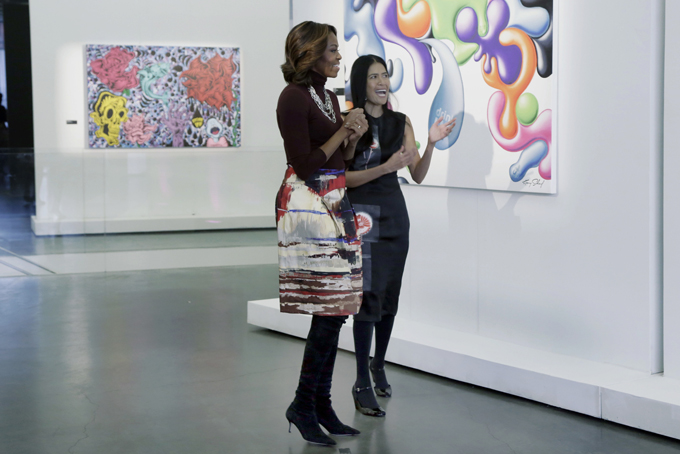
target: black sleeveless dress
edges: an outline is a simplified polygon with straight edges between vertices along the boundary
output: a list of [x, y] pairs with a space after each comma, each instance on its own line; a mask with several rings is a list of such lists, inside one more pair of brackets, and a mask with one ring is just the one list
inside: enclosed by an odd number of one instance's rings
[[[347, 194], [355, 210], [358, 224], [358, 233], [362, 235], [363, 299], [359, 313], [355, 315], [355, 320], [376, 322], [381, 320], [383, 315], [396, 315], [403, 274], [409, 245], [409, 233], [410, 223], [404, 198], [397, 177], [397, 173], [393, 172], [378, 178], [358, 187], [347, 189]], [[405, 114], [386, 110], [380, 118], [371, 118], [373, 129], [373, 145], [365, 150], [357, 150], [354, 160], [347, 170], [356, 171], [372, 168], [384, 163], [402, 146], [405, 126]]]

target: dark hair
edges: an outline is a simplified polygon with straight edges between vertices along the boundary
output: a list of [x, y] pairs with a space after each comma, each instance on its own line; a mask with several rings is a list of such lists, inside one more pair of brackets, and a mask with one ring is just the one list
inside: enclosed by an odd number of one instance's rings
[[[357, 59], [353, 63], [350, 75], [350, 89], [353, 108], [360, 108], [364, 109], [367, 99], [367, 88], [368, 72], [371, 65], [375, 63], [381, 63], [386, 70], [387, 66], [383, 58], [370, 54], [361, 56]], [[362, 136], [357, 144], [357, 150], [364, 150], [371, 146], [373, 139], [372, 134], [373, 126], [371, 117], [367, 115], [368, 125], [369, 123], [368, 132]]]
[[285, 45], [285, 55], [286, 61], [281, 67], [285, 82], [301, 85], [311, 85], [312, 82], [310, 73], [318, 60], [322, 57], [326, 50], [328, 43], [328, 38], [331, 33], [337, 36], [336, 28], [328, 24], [322, 24], [310, 21], [305, 21], [294, 27], [288, 34]]

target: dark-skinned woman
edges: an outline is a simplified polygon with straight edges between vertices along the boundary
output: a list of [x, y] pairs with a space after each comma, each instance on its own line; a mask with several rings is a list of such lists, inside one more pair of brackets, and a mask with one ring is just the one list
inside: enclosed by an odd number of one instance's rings
[[324, 88], [327, 78], [337, 76], [341, 57], [338, 48], [337, 32], [333, 26], [308, 21], [295, 26], [287, 37], [285, 49], [286, 60], [282, 67], [284, 78], [288, 84], [281, 94], [277, 106], [277, 121], [283, 140], [288, 166], [283, 182], [276, 199], [276, 210], [279, 251], [280, 308], [282, 312], [313, 315], [305, 348], [298, 387], [293, 401], [286, 411], [287, 420], [296, 426], [306, 441], [323, 445], [336, 445], [335, 441], [322, 430], [321, 425], [332, 435], [358, 435], [359, 431], [341, 423], [331, 405], [330, 392], [340, 330], [347, 317], [358, 312], [362, 294], [361, 244], [357, 234], [355, 214], [345, 193], [345, 166], [354, 156], [355, 145], [368, 128], [362, 109], [356, 109], [343, 118], [335, 95]]

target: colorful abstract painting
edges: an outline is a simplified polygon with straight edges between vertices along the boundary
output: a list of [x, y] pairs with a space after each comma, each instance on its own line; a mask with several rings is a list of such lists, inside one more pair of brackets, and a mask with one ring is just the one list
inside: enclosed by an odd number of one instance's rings
[[437, 143], [430, 170], [424, 184], [429, 185], [543, 193], [556, 193], [556, 152], [553, 141], [556, 76], [553, 70], [554, 0], [345, 0], [345, 96], [351, 101], [351, 87], [348, 80], [352, 61], [360, 55], [375, 54], [387, 61], [394, 108], [407, 114], [413, 122], [417, 140], [427, 141], [427, 131], [438, 117], [456, 118], [456, 125], [451, 135]]
[[89, 146], [93, 148], [120, 147], [124, 148], [205, 147], [237, 147], [241, 145], [240, 82], [240, 54], [238, 48], [146, 46], [87, 45], [87, 90], [89, 114], [88, 127]]

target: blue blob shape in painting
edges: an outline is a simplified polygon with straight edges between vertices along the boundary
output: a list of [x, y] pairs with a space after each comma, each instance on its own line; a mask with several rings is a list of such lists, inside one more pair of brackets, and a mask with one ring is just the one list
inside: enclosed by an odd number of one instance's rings
[[397, 59], [393, 60], [390, 60], [386, 62], [388, 65], [388, 72], [390, 75], [390, 91], [394, 93], [398, 91], [401, 87], [403, 82], [404, 76], [404, 68], [401, 59]]
[[345, 26], [344, 35], [345, 41], [349, 42], [352, 37], [356, 35], [358, 37], [358, 41], [356, 52], [358, 56], [373, 54], [385, 59], [385, 53], [384, 46], [376, 31], [373, 20], [374, 14], [374, 7], [369, 3], [365, 3], [359, 8], [355, 10], [353, 2], [346, 0], [344, 14]]
[[441, 41], [436, 39], [426, 39], [422, 41], [430, 46], [439, 56], [443, 72], [442, 82], [431, 106], [428, 123], [428, 131], [438, 118], [444, 116], [443, 122], [449, 121], [455, 117], [456, 123], [449, 136], [437, 142], [434, 146], [438, 149], [443, 150], [450, 148], [457, 140], [460, 134], [462, 128], [464, 116], [464, 94], [462, 78], [458, 64], [453, 54], [447, 45]]
[[510, 166], [509, 171], [510, 177], [512, 181], [517, 182], [524, 178], [529, 169], [533, 168], [538, 166], [548, 152], [548, 147], [546, 142], [542, 140], [539, 140], [529, 145], [526, 149], [522, 151], [519, 160], [514, 164]]
[[548, 29], [551, 23], [551, 19], [550, 15], [546, 9], [538, 7], [530, 7], [524, 6], [520, 0], [505, 0], [510, 10], [510, 19], [507, 27], [512, 27], [517, 28], [525, 32], [532, 38], [537, 38], [543, 35]]

